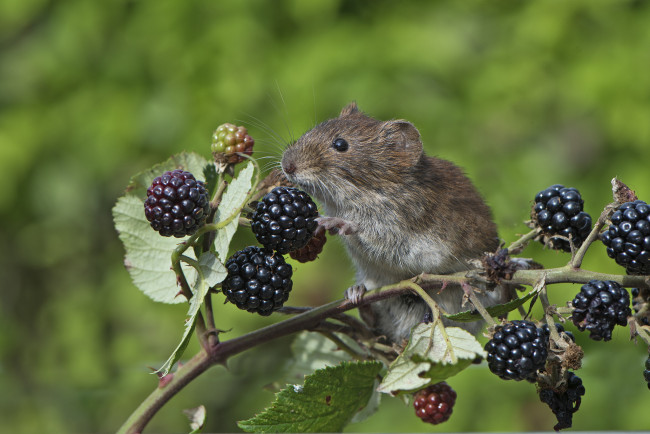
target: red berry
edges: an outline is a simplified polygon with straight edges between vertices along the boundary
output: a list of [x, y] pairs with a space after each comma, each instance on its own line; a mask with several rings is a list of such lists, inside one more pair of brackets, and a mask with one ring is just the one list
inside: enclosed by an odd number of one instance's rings
[[313, 236], [305, 246], [299, 249], [289, 252], [291, 258], [302, 263], [314, 261], [322, 251], [327, 238], [325, 229], [321, 226], [317, 226]]
[[452, 412], [457, 396], [455, 391], [445, 382], [440, 382], [419, 391], [415, 393], [413, 405], [417, 416], [425, 422], [433, 424], [438, 424], [448, 420]]
[[254, 141], [248, 133], [246, 128], [242, 126], [237, 126], [228, 122], [219, 126], [213, 134], [212, 143], [212, 149], [213, 153], [226, 163], [235, 164], [245, 160], [245, 158], [236, 153], [242, 153], [247, 155], [251, 155], [253, 151]]

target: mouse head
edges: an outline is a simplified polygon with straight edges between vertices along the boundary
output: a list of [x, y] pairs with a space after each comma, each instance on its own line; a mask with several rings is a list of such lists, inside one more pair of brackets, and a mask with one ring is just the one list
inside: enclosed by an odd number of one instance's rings
[[378, 121], [361, 112], [354, 102], [343, 108], [339, 116], [322, 123], [306, 133], [284, 151], [282, 162], [282, 168], [288, 179], [325, 202], [337, 202], [344, 197], [348, 200], [353, 197], [386, 187], [386, 183], [401, 183], [404, 176], [408, 176], [423, 156], [423, 151], [419, 131], [410, 123], [403, 120]]

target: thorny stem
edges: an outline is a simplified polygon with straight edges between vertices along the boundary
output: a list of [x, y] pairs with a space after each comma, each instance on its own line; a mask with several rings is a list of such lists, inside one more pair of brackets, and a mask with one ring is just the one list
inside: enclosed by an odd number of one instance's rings
[[[366, 293], [359, 304], [355, 305], [348, 300], [339, 300], [306, 311], [300, 314], [242, 336], [203, 349], [187, 363], [177, 369], [169, 383], [161, 389], [157, 388], [141, 404], [120, 428], [119, 433], [139, 433], [163, 405], [184, 387], [210, 367], [218, 364], [225, 365], [229, 358], [262, 343], [300, 331], [316, 327], [323, 319], [335, 317], [350, 309], [414, 291], [437, 306], [433, 300], [416, 282], [437, 283], [452, 282], [461, 283], [468, 280], [465, 272], [452, 275], [420, 275], [415, 278], [379, 288]], [[627, 287], [649, 287], [650, 276], [611, 275], [566, 267], [542, 270], [520, 270], [515, 272], [509, 283], [513, 283], [534, 286], [544, 274], [546, 284], [565, 283], [585, 283], [592, 279], [613, 280]], [[639, 334], [644, 340], [647, 334]]]
[[475, 308], [486, 322], [488, 326], [494, 326], [497, 324], [492, 317], [487, 311], [478, 298], [475, 293], [473, 288], [466, 282], [461, 282], [461, 286], [463, 290], [468, 297], [470, 301]]
[[568, 265], [575, 269], [580, 268], [581, 265], [587, 250], [592, 243], [597, 239], [601, 229], [605, 224], [607, 220], [616, 207], [618, 203], [613, 203], [606, 206], [599, 217], [590, 233], [581, 246], [572, 257]]
[[507, 249], [509, 254], [514, 254], [517, 250], [522, 248], [526, 246], [528, 242], [534, 239], [541, 231], [540, 227], [532, 230], [528, 233], [522, 236], [517, 240], [510, 244], [510, 245]]

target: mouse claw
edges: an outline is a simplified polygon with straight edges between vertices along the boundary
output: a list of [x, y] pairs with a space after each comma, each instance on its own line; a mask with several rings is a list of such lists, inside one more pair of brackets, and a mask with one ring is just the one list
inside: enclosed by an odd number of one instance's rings
[[320, 226], [324, 227], [327, 230], [332, 234], [347, 235], [351, 235], [357, 232], [358, 228], [356, 224], [352, 222], [336, 217], [318, 217], [316, 220]]
[[354, 285], [350, 287], [345, 291], [344, 295], [345, 299], [350, 301], [354, 304], [358, 304], [364, 296], [366, 289], [365, 285], [362, 284], [358, 285]]

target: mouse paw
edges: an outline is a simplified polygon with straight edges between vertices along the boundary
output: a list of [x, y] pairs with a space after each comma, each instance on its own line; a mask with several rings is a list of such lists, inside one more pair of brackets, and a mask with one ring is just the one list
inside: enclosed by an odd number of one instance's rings
[[329, 234], [351, 235], [357, 232], [358, 228], [356, 224], [352, 222], [336, 217], [318, 217], [316, 220], [319, 225], [323, 227], [331, 233]]
[[346, 300], [350, 300], [354, 304], [358, 304], [364, 296], [366, 289], [365, 285], [362, 284], [358, 285], [354, 285], [350, 287], [345, 291], [344, 296]]

